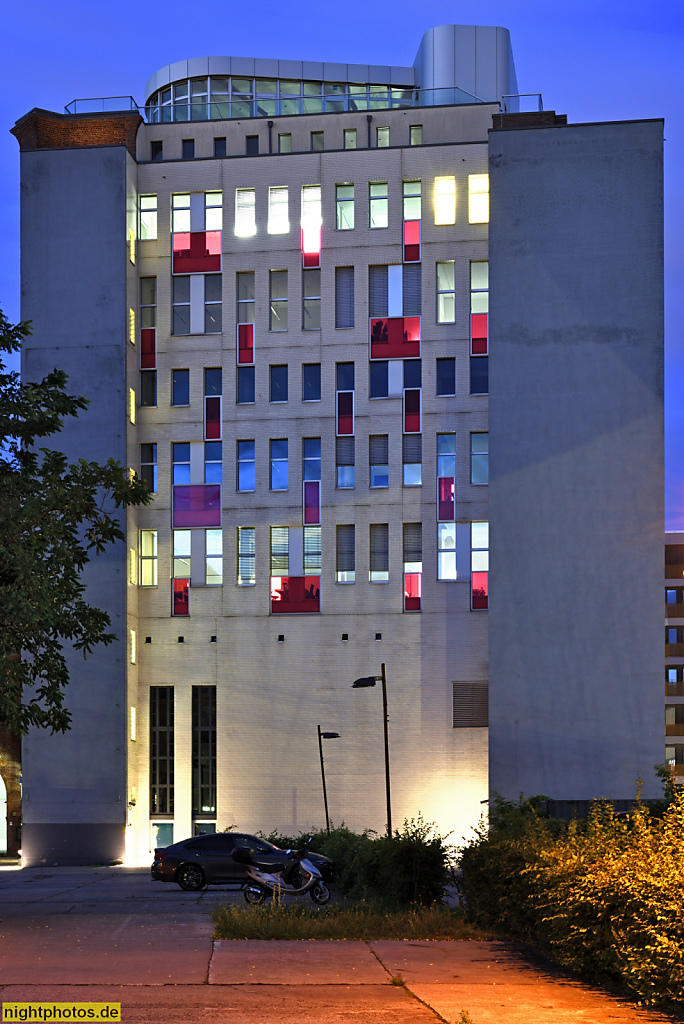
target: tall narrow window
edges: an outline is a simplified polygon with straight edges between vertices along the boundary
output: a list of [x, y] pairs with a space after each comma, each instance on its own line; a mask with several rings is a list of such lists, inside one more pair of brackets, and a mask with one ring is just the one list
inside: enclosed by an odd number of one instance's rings
[[437, 312], [437, 323], [455, 323], [455, 261], [445, 261], [436, 263]]
[[479, 433], [471, 433], [470, 437], [471, 443], [471, 453], [470, 457], [471, 471], [471, 484], [476, 485], [481, 485], [488, 484], [488, 472], [489, 468], [488, 457], [488, 432], [481, 432]]
[[354, 435], [354, 362], [345, 363], [336, 363], [336, 375], [337, 435]]
[[403, 258], [405, 263], [419, 262], [421, 258], [421, 232], [422, 188], [420, 180], [403, 181], [403, 245], [404, 251]]
[[352, 230], [354, 227], [354, 184], [338, 184], [336, 187], [336, 226], [337, 230]]
[[172, 280], [173, 305], [172, 314], [172, 335], [190, 335], [190, 276], [175, 276]]
[[254, 585], [256, 576], [255, 569], [255, 527], [238, 527], [238, 558], [237, 583], [241, 586], [249, 586]]
[[471, 285], [471, 323], [470, 394], [488, 394], [488, 261], [475, 261], [470, 263]]
[[285, 331], [288, 327], [288, 270], [272, 270], [269, 275], [270, 283], [270, 331]]
[[310, 147], [312, 152], [323, 151], [324, 149], [324, 131], [312, 131], [310, 134]]
[[238, 272], [236, 276], [237, 310], [237, 360], [238, 366], [250, 366], [254, 364], [254, 353], [255, 291], [255, 279], [254, 272]]
[[456, 523], [438, 523], [437, 528], [437, 576], [440, 581], [455, 581], [457, 577], [456, 550]]
[[204, 373], [204, 396], [205, 440], [220, 440], [222, 433], [222, 368], [205, 368]]
[[320, 266], [322, 212], [321, 201], [321, 185], [302, 186], [301, 199], [301, 240], [303, 268], [314, 268]]
[[173, 459], [173, 485], [190, 485], [191, 481], [190, 472], [190, 442], [179, 442], [172, 445]]
[[140, 281], [140, 369], [156, 369], [156, 277], [142, 277]]
[[388, 435], [369, 435], [369, 448], [370, 488], [385, 488], [389, 486], [388, 446]]
[[335, 267], [335, 328], [340, 329], [354, 327], [355, 318], [354, 313], [354, 267]]
[[276, 491], [284, 491], [288, 489], [288, 439], [272, 439], [270, 442], [270, 482], [271, 490]]
[[307, 330], [319, 330], [321, 326], [321, 269], [309, 269], [302, 272], [303, 307], [302, 312], [302, 329]]
[[319, 576], [321, 569], [321, 529], [320, 525], [311, 525], [303, 527], [303, 538], [304, 576]]
[[370, 549], [369, 578], [370, 582], [387, 582], [389, 578], [389, 529], [388, 524], [370, 524]]
[[140, 585], [144, 587], [149, 586], [157, 586], [157, 530], [140, 530]]
[[222, 441], [205, 441], [204, 450], [204, 482], [207, 484], [222, 484]]
[[172, 369], [171, 406], [185, 406], [189, 405], [189, 369]]
[[321, 401], [321, 367], [320, 363], [302, 365], [302, 401], [306, 402], [317, 401]]
[[454, 225], [456, 218], [456, 188], [454, 176], [443, 176], [434, 178], [434, 225]]
[[204, 300], [205, 306], [204, 333], [213, 334], [222, 332], [222, 275], [218, 274], [204, 275]]
[[139, 195], [139, 227], [138, 232], [140, 240], [153, 240], [157, 238], [157, 194], [153, 195]]
[[472, 598], [471, 608], [475, 610], [488, 608], [488, 579], [489, 557], [489, 535], [488, 522], [471, 522], [471, 564]]
[[161, 687], [154, 686], [150, 688], [150, 815], [173, 815], [174, 811], [174, 688], [166, 686]]
[[255, 401], [255, 370], [254, 366], [239, 366], [237, 369], [236, 382], [236, 388], [237, 392], [236, 399], [237, 404], [253, 404]]
[[195, 139], [182, 139], [182, 159], [185, 160], [194, 159], [195, 155]]
[[388, 186], [387, 182], [369, 183], [369, 228], [388, 228]]
[[404, 433], [421, 433], [422, 366], [421, 360], [403, 360], [403, 379]]
[[348, 525], [337, 525], [336, 530], [336, 582], [341, 583], [355, 583], [355, 527], [353, 523]]
[[189, 585], [191, 577], [191, 530], [173, 530], [173, 614], [177, 616], [189, 614]]
[[250, 156], [259, 155], [259, 135], [247, 135], [245, 138], [245, 155]]
[[422, 434], [404, 434], [402, 440], [403, 483], [404, 487], [416, 487], [422, 485]]
[[303, 521], [304, 526], [320, 526], [321, 520], [321, 438], [304, 438], [302, 443]]
[[269, 188], [268, 231], [269, 234], [285, 234], [289, 232], [289, 221], [288, 190], [288, 186], [274, 186]]
[[271, 365], [269, 369], [270, 370], [269, 393], [269, 401], [272, 403], [286, 403], [288, 400], [288, 365]]
[[[226, 137], [214, 137], [214, 158], [225, 158], [227, 154], [227, 141]], [[218, 106], [215, 103], [214, 106]]]
[[355, 485], [355, 437], [338, 436], [336, 439], [336, 485], [338, 489], [352, 489]]
[[289, 572], [289, 527], [270, 527], [270, 570], [272, 575], [286, 576]]
[[198, 818], [215, 818], [217, 806], [216, 761], [216, 686], [192, 686], [192, 813]]
[[387, 148], [390, 144], [390, 131], [389, 127], [378, 127], [376, 130], [376, 144], [377, 148]]
[[456, 377], [455, 370], [455, 357], [436, 359], [436, 396], [455, 396], [455, 391]]
[[172, 210], [171, 225], [172, 233], [187, 233], [191, 232], [191, 201], [189, 192], [181, 194], [173, 194], [171, 198]]
[[204, 193], [204, 230], [208, 232], [217, 231], [221, 231], [223, 226], [223, 195], [222, 191], [212, 191]]
[[140, 445], [140, 474], [142, 482], [147, 486], [148, 491], [152, 494], [157, 494], [157, 447], [156, 443], [146, 443]]
[[278, 138], [278, 152], [281, 153], [291, 153], [291, 133], [279, 133]]
[[489, 174], [468, 175], [469, 204], [468, 202], [469, 216], [469, 223], [489, 223]]
[[437, 434], [437, 517], [439, 521], [453, 521], [455, 517], [455, 490], [456, 468], [456, 439], [454, 434]]
[[141, 407], [155, 407], [157, 404], [157, 370], [140, 370], [140, 403]]
[[344, 149], [349, 150], [357, 148], [357, 129], [345, 129], [343, 133]]
[[410, 132], [409, 141], [410, 146], [415, 146], [422, 145], [423, 125], [411, 125], [409, 131]]
[[215, 586], [222, 585], [223, 581], [223, 550], [222, 529], [207, 529], [205, 532], [205, 584], [208, 586]]
[[369, 364], [369, 399], [386, 398], [389, 396], [389, 365], [388, 361], [374, 361]]
[[404, 594], [404, 611], [421, 611], [422, 584], [422, 523], [403, 523], [403, 530]]
[[235, 235], [241, 237], [248, 237], [256, 234], [256, 197], [254, 188], [237, 188], [235, 195]]
[[255, 491], [255, 444], [254, 440], [243, 440], [237, 442], [237, 491]]

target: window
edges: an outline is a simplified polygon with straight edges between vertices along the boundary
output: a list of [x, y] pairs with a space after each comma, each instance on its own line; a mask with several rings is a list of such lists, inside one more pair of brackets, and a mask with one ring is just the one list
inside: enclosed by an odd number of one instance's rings
[[285, 331], [288, 327], [288, 270], [273, 270], [269, 272], [270, 288], [270, 331]]
[[[135, 665], [137, 658], [137, 639], [135, 630], [131, 629], [129, 632], [129, 659], [131, 664]], [[135, 727], [131, 730], [133, 734], [131, 738], [135, 740]]]
[[489, 556], [489, 534], [487, 522], [471, 522], [471, 609], [488, 609], [488, 578]]
[[199, 817], [216, 816], [217, 799], [216, 742], [216, 686], [192, 686], [192, 814]]
[[204, 332], [209, 334], [222, 332], [222, 274], [204, 275], [205, 308], [204, 325]]
[[370, 547], [369, 578], [370, 582], [387, 582], [389, 578], [389, 531], [388, 524], [370, 524]]
[[128, 582], [132, 585], [137, 585], [137, 557], [135, 549], [131, 547], [129, 550], [129, 575]]
[[156, 370], [142, 370], [140, 373], [140, 403], [141, 407], [155, 407], [157, 404], [157, 374]]
[[182, 139], [182, 159], [187, 160], [195, 158], [195, 139]]
[[129, 422], [133, 425], [135, 425], [136, 419], [136, 396], [134, 388], [129, 388], [129, 395], [128, 412]]
[[190, 442], [182, 442], [180, 443], [174, 443], [172, 447], [173, 457], [173, 485], [190, 485], [191, 481], [190, 460]]
[[222, 529], [205, 529], [205, 584], [208, 586], [217, 586], [223, 584], [223, 554]]
[[255, 401], [255, 370], [254, 366], [239, 366], [237, 369], [237, 404], [253, 404]]
[[389, 127], [376, 127], [376, 144], [377, 148], [385, 148], [389, 147], [390, 141], [390, 131]]
[[389, 397], [389, 365], [387, 361], [374, 361], [369, 364], [369, 397], [372, 399]]
[[222, 368], [205, 368], [204, 373], [204, 406], [205, 440], [220, 440], [222, 433]]
[[422, 125], [414, 125], [410, 127], [410, 146], [415, 146], [422, 145]]
[[[422, 310], [422, 264], [409, 262], [401, 267], [401, 291], [402, 313], [404, 317], [420, 317]], [[388, 279], [388, 287], [392, 295], [392, 289]], [[418, 337], [419, 335], [419, 321], [418, 323]], [[409, 327], [408, 323], [405, 328]]]
[[471, 467], [470, 482], [474, 485], [481, 485], [488, 484], [488, 432], [482, 432], [480, 433], [471, 433], [470, 437], [471, 445], [471, 452], [470, 459]]
[[142, 482], [146, 485], [149, 492], [153, 494], [157, 493], [157, 447], [156, 443], [140, 444], [140, 475]]
[[270, 365], [270, 380], [269, 401], [272, 403], [284, 403], [288, 401], [288, 365]]
[[255, 444], [254, 440], [243, 440], [237, 442], [238, 473], [237, 476], [237, 491], [255, 491]]
[[344, 150], [357, 149], [357, 133], [356, 129], [345, 129], [343, 133], [344, 143]]
[[174, 276], [172, 280], [173, 305], [172, 312], [172, 335], [190, 335], [190, 276]]
[[320, 267], [321, 236], [322, 211], [321, 200], [321, 185], [302, 186], [301, 199], [301, 236], [303, 267], [308, 268]]
[[324, 150], [324, 131], [312, 131], [310, 134], [310, 147], [312, 152], [320, 151]]
[[153, 195], [139, 195], [139, 222], [138, 235], [141, 240], [153, 240], [157, 238], [157, 194]]
[[157, 586], [157, 530], [140, 530], [140, 586]]
[[354, 228], [354, 184], [338, 184], [336, 187], [336, 230], [350, 230]]
[[159, 687], [153, 685], [150, 689], [150, 814], [155, 815], [172, 815], [174, 811], [174, 688], [169, 686]]
[[488, 395], [488, 356], [482, 356], [480, 357], [471, 357], [470, 362], [470, 395]]
[[282, 154], [291, 152], [291, 133], [279, 133], [278, 138], [278, 152]]
[[369, 295], [369, 314], [371, 318], [376, 317], [388, 317], [388, 269], [387, 265], [369, 265], [368, 271]]
[[302, 329], [307, 330], [319, 330], [321, 326], [321, 269], [307, 269], [302, 272], [303, 303], [302, 314]]
[[259, 135], [247, 135], [246, 137], [245, 152], [247, 156], [259, 155]]
[[455, 517], [455, 490], [456, 468], [456, 440], [454, 434], [437, 434], [437, 521], [453, 521]]
[[235, 235], [239, 237], [248, 237], [256, 234], [256, 218], [255, 205], [256, 201], [254, 188], [237, 188], [235, 196]]
[[353, 436], [349, 437], [342, 437], [338, 436], [336, 439], [336, 485], [338, 489], [352, 489], [355, 485], [355, 439]]
[[163, 160], [163, 145], [162, 141], [150, 141], [150, 161], [159, 161]]
[[436, 361], [436, 396], [451, 396], [455, 395], [455, 358], [438, 358]]
[[421, 432], [421, 409], [422, 377], [421, 360], [403, 360], [403, 429], [406, 434], [410, 433], [417, 434]]
[[437, 323], [455, 323], [455, 261], [446, 261], [436, 263], [437, 313]]
[[369, 457], [370, 475], [369, 479], [371, 488], [386, 488], [389, 484], [388, 459], [388, 435], [369, 435]]
[[437, 579], [443, 581], [453, 581], [457, 580], [456, 557], [456, 523], [437, 523]]
[[284, 575], [289, 573], [289, 527], [270, 527], [270, 571], [272, 575]]
[[238, 272], [236, 276], [237, 280], [237, 324], [253, 324], [255, 317], [255, 291], [254, 272]]
[[227, 154], [226, 137], [214, 137], [214, 158], [225, 158]]
[[205, 441], [204, 450], [204, 482], [207, 484], [222, 484], [222, 441]]
[[189, 406], [189, 369], [174, 369], [172, 372], [172, 396], [171, 406]]
[[422, 523], [403, 523], [403, 530], [404, 598], [404, 611], [421, 611], [422, 584]]
[[288, 186], [275, 186], [269, 188], [268, 229], [268, 234], [285, 234], [289, 232], [289, 221]]
[[355, 525], [337, 525], [336, 530], [336, 583], [355, 583]]
[[321, 570], [321, 529], [320, 525], [312, 525], [303, 527], [304, 575], [319, 575]]
[[336, 363], [336, 401], [337, 425], [336, 434], [341, 435], [354, 435], [354, 362]]
[[129, 308], [129, 320], [128, 339], [131, 344], [135, 345], [136, 339], [136, 333], [135, 312], [133, 308]]
[[141, 369], [156, 369], [156, 277], [140, 277], [140, 365]]
[[321, 366], [318, 364], [302, 364], [302, 401], [306, 402], [311, 401], [321, 401]]
[[335, 267], [335, 325], [336, 329], [350, 328], [354, 327], [354, 267]]
[[470, 391], [471, 395], [488, 393], [488, 261], [474, 261], [470, 263], [471, 289], [471, 326]]
[[191, 202], [189, 193], [182, 194], [173, 194], [171, 198], [172, 210], [171, 221], [172, 229], [172, 233], [182, 233], [191, 231]]
[[422, 434], [404, 434], [402, 440], [403, 486], [408, 487], [422, 486]]
[[191, 530], [173, 530], [173, 615], [189, 615], [189, 586], [191, 575]]
[[388, 187], [387, 182], [369, 183], [369, 228], [384, 228], [388, 227]]
[[302, 452], [303, 461], [302, 476], [303, 481], [321, 481], [321, 438], [304, 438]]
[[469, 223], [489, 223], [489, 174], [468, 175], [468, 201]]
[[407, 221], [421, 220], [422, 199], [421, 201], [422, 188], [420, 180], [409, 180], [403, 182], [403, 219]]
[[284, 491], [288, 489], [288, 439], [276, 439], [270, 441], [270, 486], [272, 491]]
[[434, 178], [434, 225], [454, 225], [456, 218], [456, 189], [454, 176], [444, 176]]
[[238, 527], [237, 531], [238, 539], [237, 547], [238, 553], [237, 584], [242, 586], [255, 584], [255, 527]]

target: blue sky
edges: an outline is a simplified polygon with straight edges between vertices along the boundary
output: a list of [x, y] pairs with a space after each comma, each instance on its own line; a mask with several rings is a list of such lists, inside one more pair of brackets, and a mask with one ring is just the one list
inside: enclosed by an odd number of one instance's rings
[[19, 160], [17, 143], [8, 132], [15, 121], [34, 106], [59, 111], [74, 98], [131, 94], [142, 103], [145, 81], [156, 69], [181, 58], [220, 54], [365, 63], [411, 65], [424, 30], [443, 23], [500, 25], [510, 29], [520, 92], [542, 92], [546, 107], [567, 114], [570, 122], [665, 117], [666, 375], [666, 508], [669, 529], [684, 529], [684, 187], [684, 121], [680, 112], [684, 91], [684, 4], [679, 0], [552, 0], [498, 0], [447, 4], [433, 0], [371, 4], [350, 0], [343, 4], [312, 5], [308, 0], [291, 0], [286, 4], [265, 0], [251, 10], [209, 0], [197, 6], [172, 0], [134, 3], [129, 0], [89, 2], [35, 0], [29, 5], [13, 4], [3, 12], [4, 85], [0, 101], [0, 304], [10, 320], [19, 320]]

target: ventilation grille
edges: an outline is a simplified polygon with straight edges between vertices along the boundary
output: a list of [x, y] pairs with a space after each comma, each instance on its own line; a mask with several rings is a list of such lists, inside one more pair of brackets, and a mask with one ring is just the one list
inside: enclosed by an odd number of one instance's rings
[[488, 684], [481, 682], [453, 682], [453, 728], [488, 728]]

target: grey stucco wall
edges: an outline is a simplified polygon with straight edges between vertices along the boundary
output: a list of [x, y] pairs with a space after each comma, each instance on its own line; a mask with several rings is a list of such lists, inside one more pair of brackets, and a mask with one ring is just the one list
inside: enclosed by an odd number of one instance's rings
[[[23, 379], [38, 380], [56, 366], [67, 371], [69, 393], [87, 395], [91, 406], [48, 442], [74, 460], [80, 457], [102, 461], [113, 457], [125, 462], [126, 434], [125, 352], [127, 324], [126, 279], [126, 165], [134, 163], [122, 147], [33, 152], [22, 154], [22, 317], [33, 321], [33, 334], [22, 351]], [[99, 649], [85, 661], [80, 653], [68, 651], [71, 680], [65, 701], [73, 713], [72, 730], [62, 737], [35, 730], [25, 738], [23, 747], [24, 859], [88, 860], [88, 847], [96, 859], [121, 856], [126, 802], [125, 730], [126, 726], [125, 644], [126, 547], [119, 541], [86, 568], [87, 601], [109, 612], [118, 641], [113, 647]]]
[[663, 288], [662, 121], [649, 121], [490, 132], [491, 217], [490, 230], [491, 347], [490, 372], [490, 789], [510, 798], [542, 792], [555, 799], [631, 798], [641, 774], [646, 797], [659, 794], [652, 766], [662, 760]]

